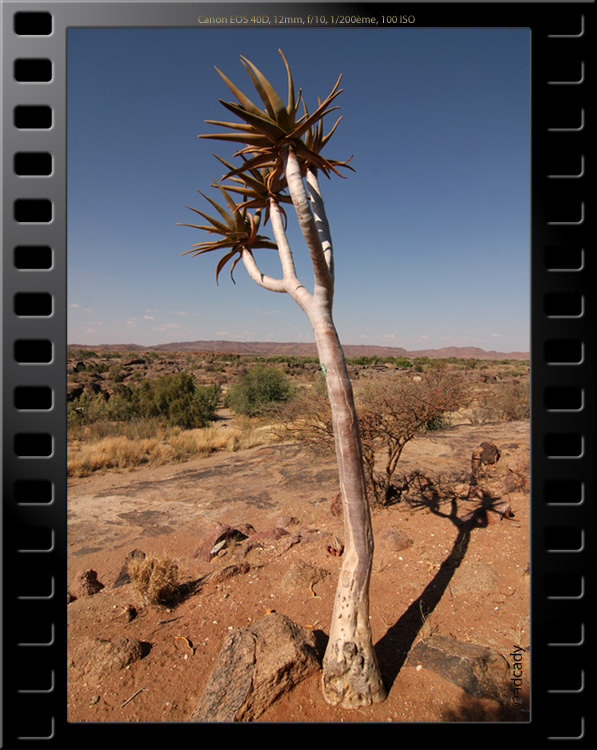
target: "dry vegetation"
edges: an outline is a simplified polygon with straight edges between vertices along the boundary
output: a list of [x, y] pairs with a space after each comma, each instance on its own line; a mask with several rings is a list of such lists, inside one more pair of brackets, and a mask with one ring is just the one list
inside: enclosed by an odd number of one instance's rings
[[143, 465], [158, 466], [207, 456], [216, 451], [233, 452], [273, 442], [271, 432], [254, 420], [240, 418], [238, 423], [225, 429], [217, 426], [186, 430], [176, 427], [155, 426], [154, 436], [148, 437], [135, 437], [135, 428], [125, 430], [125, 434], [101, 437], [92, 431], [80, 432], [69, 440], [68, 451], [68, 475], [82, 477], [100, 470], [113, 469], [128, 470]]
[[142, 558], [134, 558], [129, 562], [128, 570], [133, 586], [141, 595], [146, 604], [153, 604], [166, 606], [173, 603], [177, 599], [180, 580], [179, 565], [165, 554], [160, 556], [149, 556]]
[[[261, 357], [227, 354], [125, 353], [70, 351], [68, 374], [68, 476], [80, 477], [107, 469], [128, 470], [140, 466], [158, 466], [207, 456], [217, 451], [230, 452], [290, 439], [304, 438], [308, 433], [311, 446], [329, 449], [331, 432], [323, 414], [327, 408], [324, 381], [317, 361], [307, 357]], [[361, 408], [366, 440], [369, 446], [369, 470], [373, 473], [375, 451], [385, 450], [384, 437], [367, 434], [388, 427], [379, 423], [379, 405], [387, 401], [388, 388], [398, 392], [404, 405], [428, 391], [436, 394], [434, 408], [423, 408], [415, 419], [408, 419], [408, 441], [422, 428], [433, 429], [460, 423], [478, 424], [519, 419], [529, 417], [529, 366], [527, 362], [450, 359], [361, 357], [348, 362]], [[274, 370], [289, 383], [282, 408], [252, 410], [250, 414], [235, 414], [226, 408], [228, 397], [252, 368]], [[186, 377], [187, 385], [203, 397], [208, 394], [212, 410], [203, 403], [198, 427], [187, 427], [175, 414], [187, 415], [197, 404], [194, 394], [185, 393], [169, 412], [154, 399], [149, 410], [148, 394], [159, 391], [158, 384]], [[442, 398], [445, 383], [458, 394], [453, 398]], [[399, 451], [394, 450], [394, 468], [404, 442], [398, 441]], [[393, 419], [400, 429], [405, 421], [402, 417]], [[385, 493], [391, 473], [382, 489]]]

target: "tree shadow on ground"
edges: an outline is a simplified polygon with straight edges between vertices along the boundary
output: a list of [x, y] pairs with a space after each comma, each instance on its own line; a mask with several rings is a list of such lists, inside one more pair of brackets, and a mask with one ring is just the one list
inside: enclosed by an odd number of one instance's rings
[[458, 706], [454, 708], [447, 708], [441, 719], [448, 722], [530, 722], [529, 699], [528, 692], [521, 697], [521, 705], [503, 704], [492, 701], [481, 701], [465, 694], [462, 697]]
[[[406, 500], [416, 510], [428, 510], [433, 514], [449, 520], [457, 529], [457, 535], [449, 554], [442, 563], [438, 571], [417, 599], [411, 603], [407, 610], [374, 646], [385, 685], [390, 690], [407, 657], [410, 650], [426, 620], [434, 610], [442, 598], [456, 571], [463, 561], [468, 550], [472, 531], [488, 526], [487, 515], [498, 498], [493, 498], [486, 494], [472, 513], [467, 513], [464, 520], [458, 516], [458, 504], [456, 496], [447, 497], [443, 496], [428, 479], [417, 498]], [[440, 509], [449, 503], [449, 513]]]

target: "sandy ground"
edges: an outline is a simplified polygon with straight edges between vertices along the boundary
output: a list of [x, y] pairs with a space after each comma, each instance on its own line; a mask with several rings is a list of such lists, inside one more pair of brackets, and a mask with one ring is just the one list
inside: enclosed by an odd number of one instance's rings
[[[271, 608], [314, 630], [324, 639], [328, 632], [341, 557], [330, 556], [326, 548], [335, 535], [343, 539], [342, 520], [330, 513], [330, 502], [339, 490], [334, 458], [316, 458], [296, 444], [283, 444], [161, 467], [100, 474], [68, 481], [68, 575], [71, 582], [78, 571], [93, 569], [105, 587], [95, 595], [80, 597], [68, 605], [69, 655], [89, 637], [113, 640], [125, 635], [150, 644], [147, 656], [98, 680], [69, 666], [68, 720], [78, 722], [123, 722], [188, 721], [202, 694], [223, 640], [231, 627], [241, 627], [262, 618]], [[371, 581], [371, 625], [376, 651], [389, 696], [385, 702], [368, 708], [347, 710], [328, 705], [322, 697], [317, 673], [307, 679], [277, 701], [257, 720], [266, 722], [369, 721], [528, 721], [528, 701], [521, 707], [506, 706], [486, 698], [474, 698], [435, 672], [407, 661], [407, 654], [420, 638], [436, 633], [493, 648], [507, 658], [516, 646], [530, 647], [530, 495], [524, 489], [500, 498], [510, 504], [513, 516], [494, 524], [474, 528], [464, 539], [448, 515], [451, 508], [440, 506], [440, 513], [403, 501], [372, 513], [376, 540], [388, 529], [403, 531], [414, 543], [399, 552], [377, 542]], [[165, 554], [177, 560], [185, 580], [195, 580], [210, 571], [232, 564], [233, 553], [220, 554], [207, 564], [193, 557], [200, 540], [212, 521], [252, 525], [258, 532], [273, 527], [282, 516], [298, 519], [290, 532], [312, 533], [283, 553], [284, 538], [248, 553], [249, 572], [203, 588], [174, 607], [147, 606], [131, 584], [113, 587], [126, 555], [135, 548], [149, 554]], [[525, 421], [474, 426], [462, 425], [416, 439], [405, 449], [398, 473], [416, 470], [452, 478], [469, 476], [471, 453], [483, 440], [496, 444], [502, 455], [501, 462], [529, 447], [529, 422]], [[289, 590], [283, 586], [283, 574], [299, 559], [331, 572], [313, 590]], [[449, 578], [439, 568], [450, 555], [459, 561]], [[530, 654], [524, 651], [525, 695], [530, 687]], [[462, 516], [479, 502], [459, 499], [457, 515]], [[138, 615], [129, 622], [123, 613], [132, 604]]]

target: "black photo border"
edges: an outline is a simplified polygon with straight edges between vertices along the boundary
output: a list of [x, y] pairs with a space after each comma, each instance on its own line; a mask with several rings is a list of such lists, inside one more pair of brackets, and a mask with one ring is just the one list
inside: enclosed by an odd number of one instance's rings
[[[594, 614], [588, 612], [595, 566], [595, 409], [594, 405], [595, 355], [593, 294], [588, 281], [595, 251], [595, 209], [590, 183], [595, 187], [594, 119], [596, 15], [594, 2], [427, 2], [420, 0], [399, 3], [307, 2], [111, 2], [11, 0], [2, 3], [3, 310], [2, 551], [2, 748], [85, 748], [306, 747], [383, 748], [498, 747], [502, 748], [597, 747], [596, 734], [588, 699], [595, 696], [589, 664], [595, 663]], [[66, 29], [73, 26], [196, 27], [198, 16], [270, 14], [278, 7], [286, 14], [338, 15], [359, 16], [415, 15], [417, 27], [529, 27], [531, 43], [531, 360], [532, 389], [531, 720], [524, 723], [365, 723], [271, 725], [258, 723], [203, 726], [196, 724], [69, 723], [66, 719], [66, 275]]]

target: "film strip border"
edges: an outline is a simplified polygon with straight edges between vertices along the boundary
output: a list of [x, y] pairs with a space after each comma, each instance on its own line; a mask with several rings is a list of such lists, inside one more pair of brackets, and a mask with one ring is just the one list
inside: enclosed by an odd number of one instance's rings
[[547, 740], [572, 746], [586, 739], [587, 728], [586, 699], [589, 630], [587, 600], [591, 595], [589, 552], [593, 544], [594, 513], [593, 509], [594, 431], [591, 418], [594, 413], [594, 340], [591, 323], [593, 302], [588, 283], [592, 261], [589, 234], [591, 230], [590, 204], [594, 202], [589, 186], [591, 179], [587, 109], [591, 65], [586, 13], [571, 13], [562, 24], [555, 14], [545, 24], [543, 33], [533, 33], [533, 46], [543, 64], [533, 77], [533, 250], [534, 256], [533, 365], [541, 363], [533, 377], [533, 478], [533, 497], [534, 558], [544, 574], [534, 583], [546, 609], [541, 627], [535, 619], [533, 631], [539, 648], [533, 663], [535, 690], [545, 689], [545, 711], [550, 723]]
[[[7, 708], [4, 715], [5, 747], [87, 746], [84, 734], [65, 723], [65, 655], [66, 609], [60, 592], [65, 588], [66, 510], [66, 74], [65, 69], [66, 15], [80, 12], [81, 25], [146, 25], [144, 3], [126, 21], [114, 4], [87, 4], [90, 14], [81, 13], [85, 4], [11, 3], [3, 5], [5, 94], [12, 106], [5, 108], [4, 180], [3, 521], [4, 659], [3, 690]], [[536, 6], [531, 18], [509, 6], [509, 25], [532, 25], [533, 149], [532, 183], [533, 197], [533, 525], [532, 722], [514, 729], [519, 741], [528, 747], [590, 746], [591, 726], [586, 708], [589, 656], [594, 653], [587, 605], [591, 596], [590, 555], [594, 540], [594, 361], [593, 304], [589, 284], [594, 227], [591, 209], [592, 155], [589, 133], [594, 133], [588, 107], [592, 77], [590, 44], [594, 41], [594, 7]], [[146, 747], [172, 747], [172, 738], [154, 727]], [[154, 18], [166, 25], [177, 23], [173, 10], [154, 3]], [[122, 740], [135, 745], [138, 728], [119, 726]], [[108, 747], [111, 728], [93, 727], [102, 745]], [[446, 13], [446, 26], [457, 20], [452, 9]], [[462, 25], [475, 24], [471, 14]]]
[[65, 358], [66, 196], [57, 179], [66, 162], [63, 124], [65, 76], [57, 63], [59, 39], [51, 12], [29, 10], [23, 4], [16, 10], [3, 9], [4, 40], [16, 42], [3, 52], [3, 93], [14, 105], [4, 107], [3, 230], [4, 315], [3, 320], [3, 560], [4, 622], [14, 621], [17, 627], [7, 629], [4, 642], [3, 694], [15, 693], [13, 707], [22, 716], [18, 726], [11, 727], [11, 715], [4, 714], [4, 731], [20, 744], [52, 740], [55, 735], [55, 700], [61, 690], [59, 634], [65, 627], [65, 618], [57, 620], [59, 594], [64, 576], [65, 529], [61, 513], [64, 509], [66, 472], [65, 391]]

